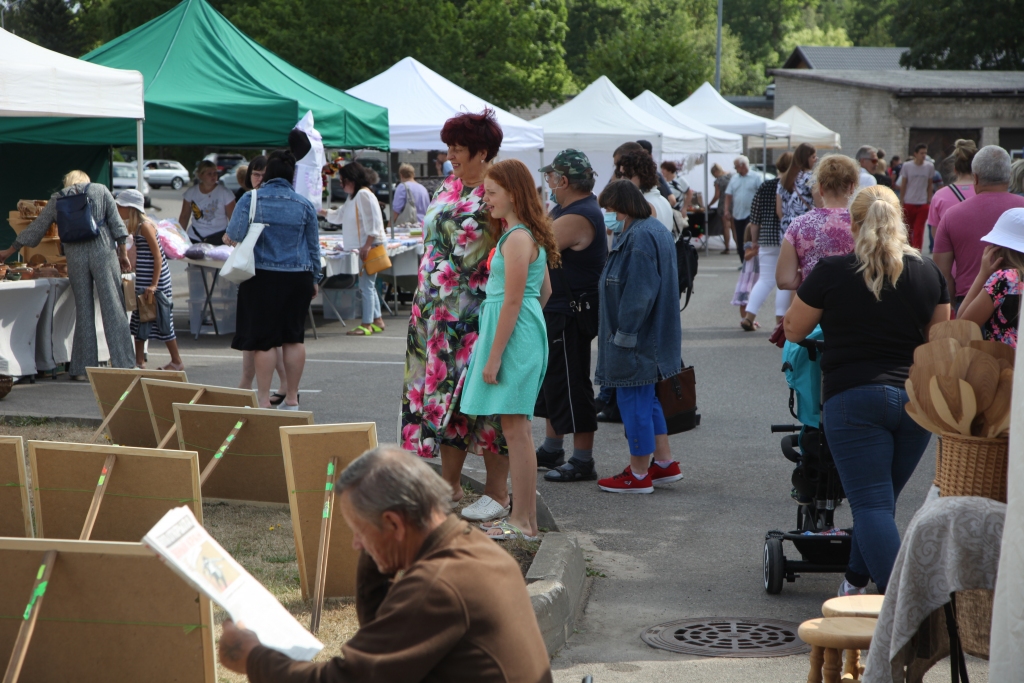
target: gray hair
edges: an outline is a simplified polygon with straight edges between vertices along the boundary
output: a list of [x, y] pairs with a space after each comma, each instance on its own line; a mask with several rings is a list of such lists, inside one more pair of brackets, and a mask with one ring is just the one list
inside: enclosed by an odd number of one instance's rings
[[1020, 159], [1012, 163], [1011, 167], [1010, 180], [1008, 191], [1017, 194], [1024, 194], [1024, 159]]
[[866, 159], [870, 159], [872, 153], [877, 155], [878, 151], [875, 147], [866, 145], [859, 148], [856, 153], [855, 158], [858, 162]]
[[1003, 148], [996, 145], [989, 145], [980, 149], [974, 157], [971, 165], [972, 173], [978, 176], [978, 184], [983, 185], [997, 185], [1008, 184], [1010, 178], [1011, 164], [1010, 156]]
[[734, 163], [739, 163], [748, 167], [750, 167], [750, 163], [748, 157], [744, 155], [739, 155], [734, 159]]
[[423, 529], [434, 512], [447, 513], [450, 507], [451, 487], [422, 459], [403, 450], [395, 445], [383, 445], [364, 453], [350, 464], [341, 474], [336, 483], [336, 496], [347, 491], [352, 505], [361, 517], [379, 527], [383, 513], [390, 511], [400, 513], [411, 525]]

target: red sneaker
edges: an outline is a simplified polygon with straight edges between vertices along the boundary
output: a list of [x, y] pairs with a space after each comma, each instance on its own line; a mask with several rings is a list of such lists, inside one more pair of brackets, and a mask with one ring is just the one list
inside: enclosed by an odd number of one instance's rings
[[672, 461], [670, 465], [666, 467], [662, 467], [652, 460], [648, 473], [652, 480], [654, 486], [660, 486], [682, 480], [683, 476], [677, 461]]
[[600, 479], [598, 482], [599, 488], [604, 491], [616, 493], [625, 493], [646, 494], [653, 493], [654, 489], [650, 473], [645, 474], [644, 478], [637, 478], [632, 472], [628, 465], [623, 472], [617, 475], [611, 477]]

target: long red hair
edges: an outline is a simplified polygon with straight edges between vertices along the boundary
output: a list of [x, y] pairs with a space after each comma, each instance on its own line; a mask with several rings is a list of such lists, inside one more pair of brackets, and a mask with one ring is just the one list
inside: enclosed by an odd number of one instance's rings
[[[534, 178], [528, 167], [519, 159], [507, 159], [491, 165], [485, 175], [509, 193], [516, 214], [530, 231], [537, 242], [546, 249], [548, 266], [556, 268], [561, 265], [560, 253], [553, 234], [552, 221], [545, 212], [535, 187]], [[489, 224], [492, 235], [497, 239], [501, 237], [504, 227], [504, 220], [490, 217]]]

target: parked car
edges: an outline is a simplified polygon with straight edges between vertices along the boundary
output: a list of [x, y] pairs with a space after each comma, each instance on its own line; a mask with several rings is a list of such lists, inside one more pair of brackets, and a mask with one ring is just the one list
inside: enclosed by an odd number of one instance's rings
[[[379, 177], [379, 181], [371, 186], [371, 189], [381, 203], [387, 205], [390, 199], [387, 182], [387, 163], [375, 158], [358, 158], [354, 160], [377, 173]], [[343, 190], [338, 173], [330, 178], [330, 192], [332, 201], [344, 202], [348, 197]], [[393, 186], [398, 183], [397, 172], [392, 172]]]
[[154, 188], [169, 186], [175, 190], [178, 190], [190, 181], [190, 174], [182, 164], [176, 161], [160, 159], [156, 160], [149, 160], [144, 162], [144, 179]]
[[213, 161], [216, 165], [219, 173], [223, 173], [234, 168], [238, 164], [247, 162], [246, 158], [242, 155], [237, 153], [212, 153], [203, 158], [207, 160]]
[[224, 185], [229, 190], [234, 193], [241, 187], [237, 179], [235, 168], [232, 169], [222, 174], [219, 179], [220, 183]]
[[[123, 162], [113, 162], [113, 194], [116, 196], [121, 190], [137, 188], [137, 168], [135, 164]], [[140, 189], [144, 196], [144, 205], [147, 207], [151, 206], [149, 194], [150, 192], [150, 187], [146, 180], [144, 175], [141, 188]]]

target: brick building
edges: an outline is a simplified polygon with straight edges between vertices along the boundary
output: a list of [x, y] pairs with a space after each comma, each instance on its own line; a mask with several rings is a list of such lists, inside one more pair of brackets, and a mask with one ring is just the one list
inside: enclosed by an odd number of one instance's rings
[[1024, 72], [968, 71], [825, 70], [824, 69], [774, 69], [775, 85], [774, 111], [776, 116], [796, 104], [827, 127], [841, 134], [844, 153], [851, 154], [862, 145], [868, 144], [885, 149], [889, 157], [895, 154], [905, 157], [920, 142], [929, 144], [929, 154], [939, 162], [948, 156], [958, 138], [974, 139], [980, 145], [998, 144], [1019, 156], [1024, 144]]

